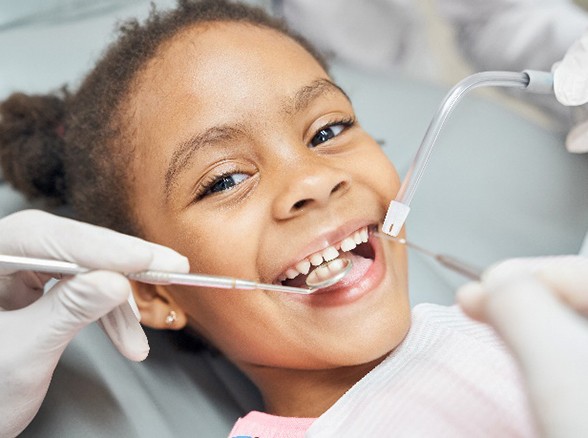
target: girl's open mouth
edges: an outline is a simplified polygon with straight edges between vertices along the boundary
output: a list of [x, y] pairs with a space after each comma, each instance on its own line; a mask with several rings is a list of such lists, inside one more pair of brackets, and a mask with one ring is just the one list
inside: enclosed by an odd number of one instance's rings
[[[314, 280], [327, 278], [331, 274], [325, 264], [339, 258], [345, 258], [351, 260], [353, 267], [349, 273], [338, 283], [324, 290], [325, 292], [333, 288], [339, 288], [345, 285], [349, 285], [362, 277], [368, 270], [375, 258], [375, 251], [373, 245], [373, 240], [369, 237], [376, 228], [375, 226], [363, 226], [338, 242], [305, 258], [289, 268], [279, 276], [276, 282], [284, 285], [305, 288], [307, 279]], [[321, 290], [314, 293], [321, 293]]]

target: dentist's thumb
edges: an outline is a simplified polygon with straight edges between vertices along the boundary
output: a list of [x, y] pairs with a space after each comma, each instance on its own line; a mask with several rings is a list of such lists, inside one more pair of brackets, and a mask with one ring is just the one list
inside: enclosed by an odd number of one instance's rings
[[561, 348], [568, 348], [567, 342], [562, 342], [562, 338], [568, 339], [570, 333], [576, 332], [585, 322], [582, 317], [560, 300], [555, 292], [547, 284], [529, 272], [514, 272], [507, 275], [488, 275], [482, 283], [472, 283], [463, 287], [458, 291], [457, 300], [466, 314], [493, 327], [524, 365], [528, 357], [533, 362], [543, 358], [545, 366], [553, 361], [559, 362], [558, 357], [553, 355]]
[[[34, 323], [39, 352], [49, 355], [55, 354], [58, 358], [69, 343], [82, 328], [102, 317], [117, 307], [126, 302], [132, 291], [129, 281], [121, 274], [105, 271], [93, 271], [88, 273], [77, 275], [68, 279], [63, 279], [47, 292], [45, 296], [21, 311], [30, 314], [23, 318]], [[146, 356], [148, 351], [148, 345], [144, 333], [140, 329], [144, 342], [135, 347]], [[129, 321], [135, 321], [140, 330], [139, 322], [134, 318], [129, 318]]]

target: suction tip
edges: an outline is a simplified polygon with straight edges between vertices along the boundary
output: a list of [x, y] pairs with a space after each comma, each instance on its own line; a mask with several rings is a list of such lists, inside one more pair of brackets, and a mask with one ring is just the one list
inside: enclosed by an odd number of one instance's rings
[[383, 232], [394, 237], [397, 237], [401, 230], [405, 222], [410, 211], [410, 207], [406, 205], [395, 200], [390, 203], [382, 228]]

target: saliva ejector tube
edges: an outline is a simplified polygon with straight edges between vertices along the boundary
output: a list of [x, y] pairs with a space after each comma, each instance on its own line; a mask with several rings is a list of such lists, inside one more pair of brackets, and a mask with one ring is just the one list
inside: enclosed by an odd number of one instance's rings
[[546, 94], [553, 94], [553, 75], [547, 72], [530, 70], [519, 72], [490, 71], [477, 73], [467, 77], [454, 86], [445, 97], [439, 108], [431, 121], [410, 168], [404, 179], [395, 199], [389, 205], [382, 229], [385, 233], [395, 237], [399, 234], [406, 220], [410, 210], [410, 205], [428, 162], [432, 151], [441, 130], [450, 114], [462, 98], [470, 91], [476, 88], [486, 86], [519, 88], [533, 93]]

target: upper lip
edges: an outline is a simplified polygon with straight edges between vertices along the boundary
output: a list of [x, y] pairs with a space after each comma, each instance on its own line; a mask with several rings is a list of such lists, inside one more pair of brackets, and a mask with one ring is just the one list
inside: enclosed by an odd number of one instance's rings
[[287, 269], [315, 253], [321, 251], [330, 246], [332, 246], [359, 229], [365, 226], [369, 226], [377, 222], [375, 220], [363, 219], [354, 219], [336, 227], [332, 227], [326, 231], [322, 232], [319, 236], [315, 238], [298, 252], [296, 256], [292, 257], [289, 261], [281, 266], [280, 270], [277, 271], [274, 277], [274, 281]]

